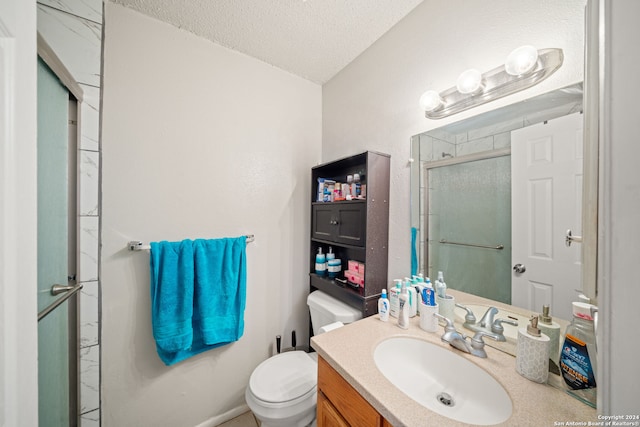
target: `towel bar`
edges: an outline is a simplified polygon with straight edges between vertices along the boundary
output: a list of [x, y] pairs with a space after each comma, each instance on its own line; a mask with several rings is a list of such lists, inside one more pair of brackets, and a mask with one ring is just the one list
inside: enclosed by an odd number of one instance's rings
[[[128, 243], [128, 247], [130, 251], [139, 251], [150, 250], [150, 245], [144, 245], [143, 242], [139, 241], [129, 241]], [[250, 235], [246, 235], [246, 242], [249, 243], [254, 241], [256, 237], [252, 234]]]

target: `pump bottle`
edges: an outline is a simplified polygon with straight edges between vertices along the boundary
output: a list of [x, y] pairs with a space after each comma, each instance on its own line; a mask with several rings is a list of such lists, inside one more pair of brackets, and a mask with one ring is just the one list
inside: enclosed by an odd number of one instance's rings
[[401, 292], [399, 298], [399, 308], [398, 321], [397, 323], [400, 328], [404, 329], [408, 329], [409, 325], [409, 300], [406, 285], [403, 281], [402, 283]]

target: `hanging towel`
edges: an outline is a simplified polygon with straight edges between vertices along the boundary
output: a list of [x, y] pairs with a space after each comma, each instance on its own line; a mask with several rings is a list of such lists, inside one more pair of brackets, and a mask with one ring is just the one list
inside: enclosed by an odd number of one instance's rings
[[190, 240], [179, 242], [151, 242], [150, 262], [151, 274], [151, 292], [153, 333], [158, 349], [167, 352], [175, 352], [190, 348], [193, 340], [192, 320], [193, 308], [194, 279], [193, 258], [193, 246]]
[[417, 233], [418, 231], [416, 227], [412, 227], [411, 230], [411, 274], [412, 276], [417, 274], [418, 267], [418, 263], [417, 248], [416, 246], [417, 242]]
[[236, 341], [243, 335], [244, 327], [244, 314], [246, 299], [246, 237], [205, 240], [199, 239], [194, 241], [195, 272], [195, 291], [194, 310], [199, 318], [203, 342], [207, 345], [212, 345]]
[[[244, 334], [244, 312], [246, 300], [246, 236], [236, 238], [186, 240], [180, 243], [191, 248], [189, 263], [186, 256], [183, 257], [185, 269], [190, 269], [191, 275], [184, 274], [179, 276], [189, 279], [182, 283], [183, 287], [177, 286], [173, 287], [185, 293], [183, 298], [172, 295], [163, 296], [165, 291], [171, 293], [174, 289], [170, 286], [162, 286], [162, 279], [157, 283], [156, 278], [172, 277], [164, 273], [165, 265], [155, 261], [154, 248], [158, 251], [158, 246], [151, 244], [152, 318], [158, 355], [166, 365], [172, 365], [197, 354], [236, 341]], [[186, 329], [184, 322], [179, 320], [185, 312], [190, 312], [188, 321], [191, 338], [188, 346], [167, 346], [164, 341], [159, 341], [156, 327], [158, 314], [163, 313], [162, 324], [169, 324], [170, 313], [179, 314], [176, 318], [177, 322]], [[166, 301], [171, 306], [173, 300], [180, 300], [180, 309], [172, 308], [168, 310], [169, 314], [164, 315], [167, 310], [161, 304]], [[170, 273], [172, 264], [166, 264]], [[158, 293], [163, 294], [159, 299]], [[189, 305], [189, 310], [184, 308]]]

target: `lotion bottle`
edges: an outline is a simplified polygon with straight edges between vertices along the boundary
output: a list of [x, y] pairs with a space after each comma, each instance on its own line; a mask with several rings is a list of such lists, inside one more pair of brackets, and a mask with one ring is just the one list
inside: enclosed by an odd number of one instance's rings
[[399, 298], [401, 291], [401, 286], [402, 280], [398, 279], [394, 279], [395, 285], [390, 291], [389, 299], [390, 301], [390, 308], [389, 312], [391, 316], [397, 318], [399, 314]]
[[411, 279], [406, 278], [405, 284], [406, 286], [408, 298], [408, 317], [414, 317], [417, 315], [418, 305], [417, 294], [416, 290], [412, 285]]
[[405, 283], [402, 283], [401, 292], [399, 298], [399, 308], [398, 321], [397, 323], [400, 328], [404, 329], [408, 329], [409, 325], [409, 301], [407, 289]]
[[379, 298], [378, 303], [378, 309], [379, 317], [381, 321], [387, 322], [389, 318], [389, 301], [387, 298], [387, 294], [386, 289], [382, 289], [381, 297]]

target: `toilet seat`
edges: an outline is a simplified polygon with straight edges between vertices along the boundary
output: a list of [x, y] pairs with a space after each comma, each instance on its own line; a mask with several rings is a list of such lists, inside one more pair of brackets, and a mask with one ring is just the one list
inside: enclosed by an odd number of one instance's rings
[[316, 392], [317, 380], [317, 363], [306, 353], [302, 351], [294, 351], [279, 354], [264, 361], [255, 369], [250, 378], [249, 389], [253, 397], [267, 406], [293, 405], [307, 398]]

